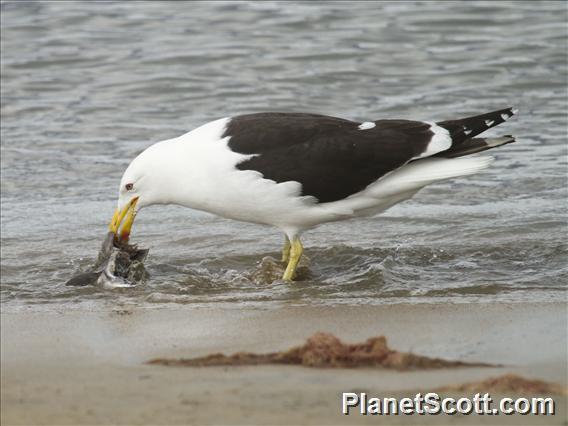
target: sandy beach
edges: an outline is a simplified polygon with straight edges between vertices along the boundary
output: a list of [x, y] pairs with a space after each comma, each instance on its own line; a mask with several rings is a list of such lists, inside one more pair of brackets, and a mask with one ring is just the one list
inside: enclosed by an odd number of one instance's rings
[[[348, 416], [341, 414], [341, 392], [364, 392], [377, 396], [413, 396], [417, 390], [424, 391], [510, 373], [566, 385], [567, 369], [566, 305], [562, 303], [518, 304], [417, 305], [321, 307], [286, 307], [270, 310], [159, 309], [118, 309], [110, 311], [16, 312], [2, 314], [2, 424], [378, 424], [566, 424], [566, 396], [556, 396], [557, 413], [554, 417], [532, 416], [363, 416], [355, 412]], [[300, 344], [316, 331], [330, 332], [348, 342], [362, 341], [371, 336], [385, 335], [393, 348], [425, 355], [465, 361], [495, 363], [504, 367], [450, 369], [402, 372], [376, 369], [317, 369], [292, 366], [263, 366], [190, 368], [147, 365], [146, 361], [155, 357], [196, 357], [216, 352], [231, 353], [239, 351], [271, 352]]]

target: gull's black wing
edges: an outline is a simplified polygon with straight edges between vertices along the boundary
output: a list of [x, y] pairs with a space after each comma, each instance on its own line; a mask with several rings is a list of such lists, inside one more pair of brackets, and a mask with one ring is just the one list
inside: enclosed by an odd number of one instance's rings
[[295, 181], [302, 185], [302, 195], [314, 196], [320, 202], [330, 202], [343, 199], [362, 190], [381, 177], [426, 152], [436, 133], [429, 123], [405, 120], [380, 120], [373, 122], [358, 123], [343, 119], [319, 115], [296, 113], [259, 113], [234, 117], [228, 124], [223, 137], [229, 136], [229, 148], [235, 152], [256, 155], [238, 164], [239, 170], [255, 170], [263, 174], [264, 178], [278, 182]]

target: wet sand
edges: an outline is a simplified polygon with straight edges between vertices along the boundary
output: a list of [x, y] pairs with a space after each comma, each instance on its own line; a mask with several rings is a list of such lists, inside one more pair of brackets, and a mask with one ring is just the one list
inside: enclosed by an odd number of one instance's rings
[[[427, 391], [509, 373], [554, 382], [566, 387], [567, 369], [566, 305], [562, 303], [520, 303], [514, 304], [418, 305], [321, 307], [284, 307], [272, 310], [225, 310], [178, 308], [154, 310], [123, 308], [111, 311], [22, 312], [2, 313], [1, 354], [2, 379], [1, 424], [388, 424], [566, 424], [566, 396], [555, 396], [558, 410], [556, 416], [362, 416], [355, 412], [348, 416], [341, 415], [341, 392], [365, 392], [374, 396], [413, 396], [418, 390]], [[299, 345], [317, 331], [331, 332], [346, 342], [360, 342], [372, 336], [385, 335], [391, 348], [423, 355], [472, 362], [505, 364], [505, 367], [482, 367], [400, 372], [380, 369], [323, 369], [294, 366], [172, 367], [144, 364], [152, 358], [198, 357], [217, 352], [232, 353], [240, 351], [269, 352]]]

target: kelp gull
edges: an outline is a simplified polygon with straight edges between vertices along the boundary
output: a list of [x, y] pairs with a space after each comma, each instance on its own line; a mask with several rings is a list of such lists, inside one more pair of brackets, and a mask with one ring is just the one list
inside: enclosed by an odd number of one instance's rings
[[437, 181], [475, 173], [489, 166], [493, 158], [486, 156], [472, 157], [468, 155], [513, 142], [514, 137], [476, 138], [480, 133], [505, 121], [516, 113], [512, 108], [457, 120], [430, 122], [388, 119], [360, 123], [344, 119], [308, 113], [256, 113], [215, 120], [179, 137], [154, 144], [137, 156], [126, 169], [120, 184], [118, 206], [109, 228], [123, 239], [128, 239], [136, 213], [142, 208], [154, 204], [176, 204], [237, 220], [275, 226], [285, 234], [282, 260], [288, 264], [282, 279], [292, 280], [303, 249], [300, 239], [301, 232], [323, 223], [377, 214], [402, 201], [409, 199], [425, 186]]

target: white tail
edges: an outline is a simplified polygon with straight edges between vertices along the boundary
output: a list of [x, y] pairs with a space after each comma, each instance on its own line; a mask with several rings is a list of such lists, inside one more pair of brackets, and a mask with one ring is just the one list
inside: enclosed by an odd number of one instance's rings
[[374, 184], [367, 188], [368, 195], [374, 198], [381, 198], [387, 196], [421, 188], [433, 182], [476, 173], [488, 167], [493, 160], [493, 157], [487, 156], [481, 157], [463, 157], [450, 159], [440, 158], [430, 158], [410, 163], [391, 173], [384, 177]]
[[433, 182], [476, 173], [488, 167], [494, 159], [489, 156], [481, 157], [462, 157], [449, 159], [445, 158], [428, 158], [410, 163], [383, 177], [359, 193], [353, 195], [344, 200], [325, 204], [327, 210], [338, 215], [373, 215], [379, 213], [400, 202], [411, 197], [423, 187]]

